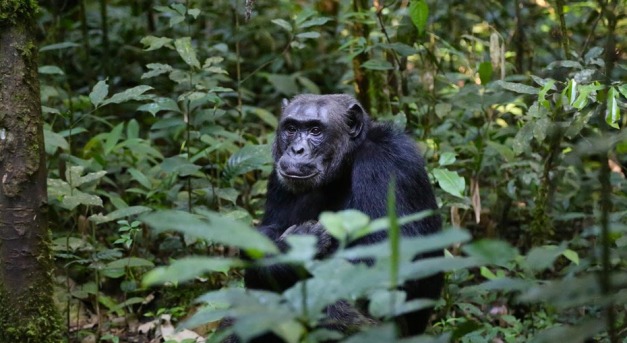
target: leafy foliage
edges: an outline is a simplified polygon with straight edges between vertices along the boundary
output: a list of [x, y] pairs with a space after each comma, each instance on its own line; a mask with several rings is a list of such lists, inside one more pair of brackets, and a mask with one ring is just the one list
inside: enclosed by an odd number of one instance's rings
[[[392, 286], [403, 280], [446, 271], [447, 285], [427, 336], [399, 342], [574, 341], [586, 337], [615, 342], [625, 333], [625, 267], [627, 195], [625, 191], [627, 74], [624, 61], [625, 4], [620, 2], [516, 1], [495, 2], [373, 1], [160, 1], [99, 1], [66, 2], [42, 1], [40, 62], [41, 94], [49, 172], [49, 199], [54, 252], [58, 262], [60, 297], [66, 305], [69, 331], [119, 342], [137, 334], [131, 327], [104, 331], [108, 319], [166, 315], [190, 328], [212, 323], [205, 335], [216, 339], [215, 322], [226, 316], [238, 318], [231, 331], [247, 339], [270, 328], [289, 342], [315, 342], [339, 335], [316, 327], [322, 319], [319, 310], [341, 299], [351, 304], [369, 298], [368, 311], [382, 321], [381, 325], [349, 334], [345, 342], [395, 342], [394, 329], [386, 323], [393, 313], [431, 305], [421, 300], [408, 301]], [[446, 223], [452, 227], [435, 236], [416, 239], [395, 238], [394, 228], [428, 213], [402, 218], [368, 218], [359, 212], [324, 213], [319, 219], [343, 247], [329, 259], [316, 261], [313, 237], [290, 237], [291, 250], [281, 255], [271, 242], [251, 228], [261, 215], [271, 163], [271, 145], [281, 98], [304, 92], [319, 93], [353, 92], [376, 119], [394, 121], [414, 137], [424, 152]], [[313, 276], [281, 294], [242, 291], [240, 267], [278, 261], [299, 264]], [[391, 228], [391, 241], [371, 246], [347, 248], [348, 243], [368, 233]], [[412, 261], [413, 254], [446, 248], [446, 258]], [[259, 258], [249, 263], [237, 258], [236, 247]], [[346, 261], [376, 257], [372, 268]], [[95, 330], [91, 314], [100, 319]]]

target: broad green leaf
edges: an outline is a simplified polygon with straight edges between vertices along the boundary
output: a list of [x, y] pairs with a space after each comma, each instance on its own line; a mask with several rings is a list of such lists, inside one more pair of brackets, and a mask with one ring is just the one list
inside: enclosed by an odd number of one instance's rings
[[615, 88], [611, 87], [608, 92], [605, 116], [606, 123], [610, 126], [616, 129], [619, 129], [618, 121], [620, 120], [620, 110], [618, 106], [617, 99], [617, 93]]
[[438, 182], [441, 188], [446, 192], [452, 195], [463, 198], [463, 193], [465, 189], [465, 179], [456, 172], [451, 171], [446, 169], [439, 168], [435, 168], [432, 172], [434, 176]]
[[136, 168], [129, 168], [128, 171], [130, 175], [131, 173], [133, 180], [134, 180], [141, 184], [141, 185], [147, 189], [152, 189], [152, 183], [148, 177]]
[[192, 46], [190, 37], [184, 37], [175, 40], [175, 47], [177, 51], [183, 60], [190, 66], [195, 68], [200, 69], [200, 63], [196, 56], [196, 52]]
[[479, 66], [478, 71], [482, 85], [485, 85], [491, 81], [493, 73], [493, 69], [492, 64], [491, 62], [481, 62]]
[[72, 42], [60, 42], [62, 43], [58, 43], [44, 46], [39, 49], [40, 52], [55, 50], [66, 49], [68, 48], [79, 47], [80, 45], [76, 43]]
[[107, 155], [112, 152], [116, 145], [121, 139], [124, 127], [124, 123], [121, 123], [116, 126], [109, 132], [105, 134], [105, 141], [103, 145], [103, 149], [106, 156]]
[[145, 85], [140, 85], [115, 94], [108, 99], [103, 102], [102, 105], [110, 104], [112, 103], [117, 104], [128, 101], [135, 100], [143, 100], [147, 97], [142, 95], [147, 91], [153, 89], [153, 87]]
[[94, 86], [89, 96], [91, 103], [95, 106], [93, 107], [98, 107], [103, 101], [108, 94], [108, 86], [106, 82], [106, 80], [101, 80]]
[[497, 83], [496, 84], [505, 89], [508, 90], [518, 93], [523, 94], [530, 94], [534, 95], [539, 94], [539, 89], [538, 89], [534, 87], [518, 83], [508, 82], [500, 80], [495, 82]]
[[197, 19], [197, 18], [201, 12], [200, 9], [193, 8], [188, 10], [187, 14], [191, 16], [195, 19]]
[[292, 27], [290, 23], [282, 19], [274, 19], [270, 21], [284, 29], [288, 32], [292, 32]]
[[606, 330], [606, 324], [605, 319], [599, 319], [593, 318], [591, 319], [584, 319], [583, 321], [579, 321], [575, 324], [554, 326], [543, 330], [536, 334], [531, 343], [542, 343], [565, 342], [577, 342], [582, 340], [582, 337], [592, 337]]
[[217, 272], [225, 274], [232, 268], [244, 267], [244, 263], [238, 259], [210, 257], [191, 256], [172, 262], [168, 267], [159, 267], [152, 270], [145, 275], [142, 282], [145, 286], [149, 286], [163, 284], [167, 282], [174, 283], [180, 283], [188, 281], [207, 273], [212, 272]]
[[74, 188], [90, 182], [98, 180], [105, 176], [107, 172], [105, 171], [100, 171], [86, 174], [83, 177], [84, 167], [80, 166], [72, 166], [67, 169], [65, 175], [69, 185], [70, 185]]
[[362, 229], [368, 224], [370, 220], [368, 216], [357, 210], [346, 210], [335, 213], [331, 212], [324, 212], [320, 215], [319, 220], [324, 226], [327, 231], [334, 237], [342, 242], [343, 242], [353, 234]]
[[418, 30], [419, 34], [423, 34], [425, 31], [429, 15], [429, 8], [425, 0], [411, 0], [409, 7], [409, 13], [411, 20]]
[[514, 139], [512, 146], [512, 148], [515, 154], [518, 155], [527, 150], [533, 138], [533, 134], [534, 122], [528, 122], [519, 130]]
[[318, 26], [323, 25], [328, 22], [331, 18], [323, 17], [317, 17], [306, 21], [299, 25], [298, 26], [299, 29], [302, 29], [314, 26]]
[[108, 269], [128, 268], [143, 267], [154, 267], [154, 263], [148, 260], [142, 258], [134, 257], [130, 257], [126, 258], [119, 259], [108, 263], [105, 268]]
[[[441, 250], [455, 244], [460, 244], [468, 241], [472, 238], [467, 231], [460, 229], [447, 229], [440, 232], [426, 236], [416, 237], [405, 237], [401, 240], [399, 249], [401, 254], [400, 261], [411, 261], [416, 255], [428, 252]], [[381, 242], [375, 244], [352, 247], [338, 252], [337, 257], [353, 260], [369, 258], [379, 259], [389, 257], [389, 242]], [[399, 224], [403, 225], [403, 216], [399, 220]]]
[[171, 44], [172, 40], [171, 38], [163, 37], [147, 36], [143, 38], [139, 41], [144, 45], [146, 51], [156, 50], [165, 46], [171, 48]]
[[101, 198], [95, 195], [88, 194], [76, 189], [71, 188], [67, 182], [59, 179], [48, 179], [48, 196], [51, 198], [60, 200], [60, 204], [64, 209], [72, 210], [80, 205], [91, 206], [97, 206], [101, 207], [103, 204]]
[[562, 255], [572, 262], [576, 265], [579, 265], [579, 257], [578, 253], [570, 249], [565, 249], [562, 253]]
[[97, 224], [100, 224], [117, 220], [123, 218], [134, 216], [148, 212], [152, 211], [152, 209], [144, 206], [132, 206], [130, 207], [122, 208], [109, 213], [107, 215], [97, 214], [90, 216], [89, 220]]
[[181, 176], [187, 176], [192, 175], [202, 168], [201, 167], [192, 163], [188, 160], [180, 156], [174, 156], [164, 159], [160, 166], [163, 171], [167, 173], [175, 173]]
[[440, 166], [444, 166], [453, 164], [456, 160], [456, 154], [453, 152], [445, 152], [440, 155], [438, 163]]
[[564, 247], [552, 245], [545, 245], [547, 246], [536, 247], [532, 248], [530, 252], [527, 254], [526, 261], [531, 269], [535, 271], [542, 271], [553, 266], [554, 261], [565, 251]]
[[171, 72], [173, 69], [170, 65], [166, 64], [156, 63], [151, 63], [146, 65], [150, 71], [146, 72], [142, 74], [141, 79], [145, 79], [154, 77], [162, 74]]
[[54, 132], [44, 128], [44, 138], [46, 151], [52, 155], [58, 149], [66, 151], [69, 149], [69, 144], [65, 138], [59, 134]]
[[312, 81], [308, 78], [300, 75], [296, 77], [296, 78], [300, 84], [304, 87], [308, 93], [316, 94], [320, 94], [321, 92], [319, 87]]
[[196, 215], [180, 211], [161, 211], [142, 216], [143, 221], [158, 231], [175, 230], [191, 236], [209, 241], [238, 247], [264, 253], [277, 253], [278, 251], [276, 247], [271, 240], [256, 230], [252, 229], [241, 223], [224, 217], [212, 212], [199, 210], [199, 215]]
[[581, 276], [575, 276], [569, 275], [555, 281], [544, 282], [528, 289], [519, 297], [519, 300], [526, 303], [539, 303], [543, 305], [547, 305], [554, 306], [559, 309], [574, 308], [574, 307], [597, 304], [601, 295], [601, 288], [598, 281], [598, 276], [594, 273], [588, 273]]
[[268, 169], [272, 165], [271, 149], [269, 145], [265, 144], [263, 145], [246, 145], [229, 158], [224, 169], [224, 175], [229, 179], [235, 176], [244, 174], [254, 170], [264, 169], [264, 168]]
[[154, 116], [161, 111], [171, 111], [181, 113], [181, 111], [177, 103], [173, 99], [164, 97], [154, 98], [153, 102], [145, 104], [137, 108], [138, 111], [145, 111], [150, 113]]
[[305, 32], [297, 34], [296, 37], [302, 39], [316, 39], [320, 37], [320, 32], [310, 31], [309, 32]]
[[546, 109], [550, 109], [551, 105], [550, 106], [550, 101], [546, 99], [546, 94], [547, 94], [549, 90], [556, 90], [555, 83], [556, 81], [552, 79], [548, 79], [538, 94], [538, 100], [541, 105]]
[[389, 62], [385, 60], [379, 59], [370, 59], [362, 64], [362, 68], [373, 70], [389, 70], [394, 69], [393, 65]]
[[513, 260], [519, 255], [518, 250], [506, 242], [497, 240], [483, 239], [464, 246], [462, 249], [468, 256], [477, 258], [488, 264], [504, 265]]
[[45, 65], [47, 66], [41, 66], [38, 68], [38, 72], [41, 74], [51, 74], [64, 75], [64, 72], [59, 67], [50, 65]]
[[277, 91], [287, 96], [291, 96], [297, 93], [299, 89], [293, 77], [289, 75], [271, 74], [267, 74], [268, 80]]

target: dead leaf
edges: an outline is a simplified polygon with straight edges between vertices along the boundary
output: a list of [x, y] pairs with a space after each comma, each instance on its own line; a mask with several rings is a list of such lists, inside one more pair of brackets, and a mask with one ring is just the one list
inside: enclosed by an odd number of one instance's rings
[[480, 194], [479, 185], [478, 181], [476, 177], [472, 177], [471, 180], [471, 186], [470, 184], [471, 192], [471, 200], [474, 211], [476, 223], [480, 223], [481, 207], [481, 201]]

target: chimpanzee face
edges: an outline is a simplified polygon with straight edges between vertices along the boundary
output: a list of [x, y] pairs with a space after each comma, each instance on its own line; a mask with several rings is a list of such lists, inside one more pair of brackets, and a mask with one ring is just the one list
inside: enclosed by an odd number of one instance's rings
[[363, 111], [359, 105], [344, 103], [342, 96], [323, 96], [308, 95], [296, 97], [290, 104], [284, 101], [283, 114], [277, 132], [277, 137], [274, 148], [275, 168], [279, 180], [289, 189], [295, 192], [301, 192], [315, 189], [337, 178], [344, 162], [357, 143], [355, 138], [359, 136], [363, 127]]

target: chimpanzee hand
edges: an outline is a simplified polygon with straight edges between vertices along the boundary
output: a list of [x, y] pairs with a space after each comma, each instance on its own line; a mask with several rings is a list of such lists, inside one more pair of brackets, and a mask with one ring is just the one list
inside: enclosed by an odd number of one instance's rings
[[302, 224], [294, 225], [290, 227], [280, 236], [279, 240], [283, 242], [288, 235], [312, 235], [317, 237], [317, 251], [316, 258], [321, 258], [327, 256], [337, 249], [338, 244], [336, 239], [329, 235], [323, 226], [319, 222], [313, 221], [308, 221]]

